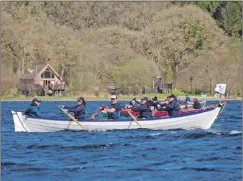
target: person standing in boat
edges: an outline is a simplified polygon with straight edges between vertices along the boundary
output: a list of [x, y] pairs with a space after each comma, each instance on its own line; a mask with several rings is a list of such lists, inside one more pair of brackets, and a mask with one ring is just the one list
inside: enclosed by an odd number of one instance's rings
[[135, 112], [140, 112], [140, 116], [138, 117], [142, 118], [149, 119], [152, 117], [152, 112], [150, 108], [149, 104], [147, 104], [147, 103], [149, 99], [146, 97], [142, 98], [142, 104], [138, 107], [132, 107], [132, 108], [131, 110]]
[[41, 115], [39, 111], [39, 108], [41, 101], [36, 98], [35, 97], [32, 101], [31, 105], [29, 106], [25, 112], [25, 115], [35, 116], [37, 117], [41, 117]]
[[116, 95], [112, 95], [111, 98], [111, 108], [109, 109], [110, 108], [105, 108], [102, 110], [100, 111], [103, 113], [107, 113], [108, 115], [108, 119], [119, 119], [120, 115], [121, 107], [119, 103], [118, 102], [117, 97]]
[[67, 111], [70, 111], [74, 113], [75, 120], [76, 119], [80, 121], [85, 120], [85, 114], [86, 102], [84, 98], [83, 97], [79, 97], [77, 100], [77, 105], [75, 106], [63, 106], [63, 105], [59, 107], [69, 110]]
[[165, 101], [163, 106], [165, 106], [165, 108], [163, 110], [168, 112], [168, 115], [171, 116], [176, 116], [180, 115], [180, 106], [175, 95], [173, 93], [172, 95], [168, 97], [168, 101]]

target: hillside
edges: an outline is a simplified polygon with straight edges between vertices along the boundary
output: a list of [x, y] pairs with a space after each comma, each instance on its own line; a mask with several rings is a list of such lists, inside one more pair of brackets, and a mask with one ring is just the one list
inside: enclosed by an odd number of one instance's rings
[[229, 95], [242, 95], [241, 26], [241, 4], [237, 2], [180, 3], [162, 2], [4, 2], [2, 8], [2, 29], [1, 33], [2, 55], [2, 85], [4, 94], [8, 94], [14, 91], [21, 73], [29, 66], [38, 63], [49, 63], [62, 75], [68, 87], [69, 92], [73, 95], [84, 93], [94, 94], [103, 91], [105, 86], [110, 83], [116, 83], [120, 88], [122, 94], [134, 94], [141, 93], [143, 86], [151, 86], [154, 77], [161, 75], [164, 82], [173, 82], [174, 87], [187, 91], [191, 90], [190, 76], [192, 79], [193, 92], [200, 90], [212, 92], [216, 83], [227, 83]]

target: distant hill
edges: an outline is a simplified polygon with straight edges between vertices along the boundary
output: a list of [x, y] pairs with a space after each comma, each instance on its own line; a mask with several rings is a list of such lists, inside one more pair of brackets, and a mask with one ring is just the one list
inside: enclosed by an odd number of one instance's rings
[[191, 91], [190, 77], [192, 77], [192, 91], [213, 91], [216, 83], [228, 83], [227, 91], [231, 95], [242, 95], [242, 85], [241, 36], [242, 32], [241, 25], [241, 2], [130, 2], [3, 2], [1, 39], [2, 43], [2, 85], [4, 94], [10, 93], [16, 86], [21, 73], [34, 63], [50, 63], [63, 77], [71, 94], [89, 93], [93, 94], [103, 91], [108, 84], [115, 83], [123, 94], [136, 94], [141, 92], [144, 86], [151, 87], [153, 78], [159, 75], [162, 77], [163, 82], [172, 82], [175, 88], [187, 91]]

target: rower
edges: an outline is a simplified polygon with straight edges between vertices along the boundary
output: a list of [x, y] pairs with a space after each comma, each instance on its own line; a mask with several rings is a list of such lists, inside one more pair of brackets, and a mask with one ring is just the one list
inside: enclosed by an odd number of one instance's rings
[[169, 116], [176, 116], [180, 115], [180, 106], [175, 95], [173, 93], [172, 95], [168, 97], [168, 101], [163, 102], [165, 103], [165, 108], [163, 109], [164, 111], [168, 111]]
[[103, 113], [107, 113], [108, 115], [108, 119], [119, 119], [120, 115], [121, 107], [119, 103], [118, 102], [117, 97], [116, 95], [112, 95], [111, 98], [111, 108], [109, 109], [110, 108], [105, 108], [102, 110], [100, 111]]
[[138, 117], [142, 118], [149, 119], [152, 117], [152, 112], [148, 104], [147, 105], [148, 99], [149, 98], [145, 97], [143, 98], [142, 99], [142, 104], [139, 106], [135, 108], [135, 107], [131, 109], [132, 111], [136, 112], [140, 112], [140, 116]]
[[197, 98], [193, 98], [193, 101], [192, 102], [188, 102], [188, 104], [193, 105], [193, 108], [196, 109], [201, 109], [202, 107], [198, 99]]
[[75, 118], [76, 119], [80, 121], [85, 120], [85, 112], [86, 102], [84, 98], [83, 97], [79, 97], [77, 100], [77, 105], [75, 106], [60, 106], [61, 108], [68, 109], [68, 111], [74, 112], [74, 116]]
[[41, 115], [39, 111], [39, 108], [41, 101], [36, 98], [35, 97], [32, 101], [31, 105], [30, 105], [24, 113], [26, 115], [34, 116], [39, 117], [41, 117]]

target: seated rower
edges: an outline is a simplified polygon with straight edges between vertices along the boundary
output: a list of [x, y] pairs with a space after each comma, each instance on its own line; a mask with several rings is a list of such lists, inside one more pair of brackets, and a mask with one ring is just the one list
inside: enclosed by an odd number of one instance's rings
[[180, 115], [180, 106], [175, 95], [172, 94], [172, 95], [168, 97], [168, 101], [165, 101], [164, 104], [165, 108], [162, 110], [167, 111], [168, 111], [168, 115], [171, 116], [176, 116]]
[[40, 102], [42, 102], [36, 98], [35, 97], [32, 101], [31, 105], [29, 106], [25, 112], [25, 115], [36, 116], [36, 117], [40, 117], [41, 115], [39, 111]]
[[131, 110], [135, 112], [140, 112], [140, 116], [138, 117], [142, 118], [149, 119], [152, 117], [152, 112], [148, 104], [147, 105], [148, 99], [149, 98], [145, 97], [142, 99], [142, 103], [141, 105], [137, 107], [133, 107]]
[[188, 102], [188, 104], [193, 105], [193, 108], [196, 109], [201, 109], [202, 107], [198, 99], [197, 98], [193, 98], [193, 101], [192, 102]]
[[169, 97], [170, 96], [166, 97], [164, 101], [157, 101], [155, 105], [155, 107], [157, 110], [158, 111], [163, 111], [164, 107], [165, 109], [166, 103], [167, 101], [168, 103]]
[[109, 109], [110, 108], [105, 108], [100, 111], [103, 113], [107, 113], [108, 115], [108, 119], [119, 119], [120, 115], [121, 107], [117, 100], [117, 99], [116, 95], [112, 95], [111, 98], [111, 108]]
[[79, 97], [77, 100], [77, 105], [75, 106], [59, 106], [65, 109], [69, 109], [67, 110], [70, 111], [74, 113], [75, 120], [76, 118], [79, 121], [85, 120], [85, 114], [86, 102], [84, 98], [83, 97]]
[[131, 102], [130, 102], [128, 106], [126, 103], [125, 108], [126, 109], [130, 109], [135, 106], [136, 108], [136, 106], [140, 106], [140, 103], [135, 99], [137, 98], [133, 98]]

